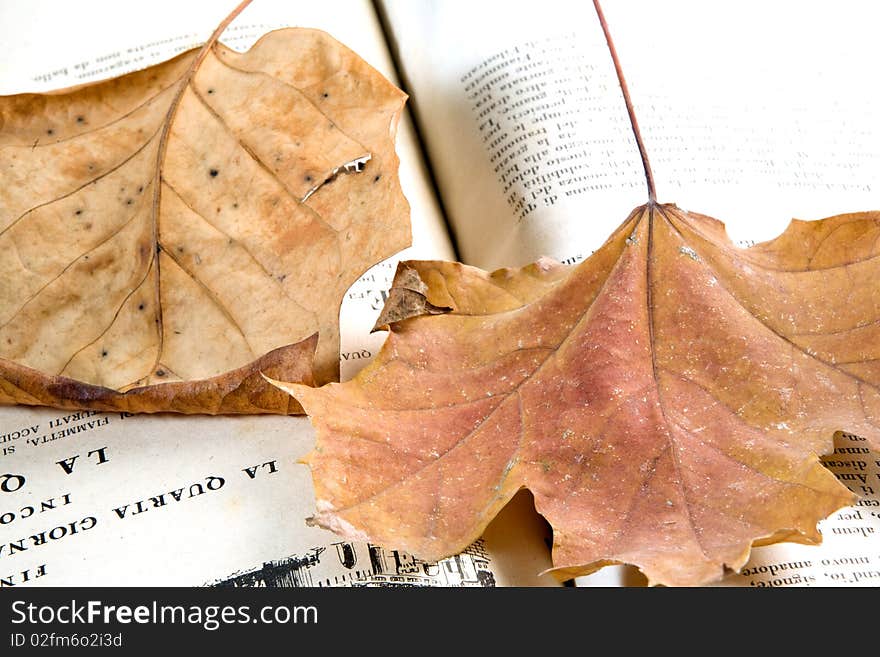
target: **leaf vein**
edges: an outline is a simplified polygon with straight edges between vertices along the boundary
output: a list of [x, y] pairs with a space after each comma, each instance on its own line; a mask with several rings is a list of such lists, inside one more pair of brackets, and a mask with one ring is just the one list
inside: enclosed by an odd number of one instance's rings
[[246, 334], [240, 325], [235, 319], [229, 310], [203, 281], [181, 263], [172, 252], [162, 249], [162, 252], [166, 254], [172, 262], [176, 264], [178, 268], [205, 291], [206, 295], [242, 337], [250, 353], [252, 358], [256, 358], [256, 353], [249, 341]]
[[[654, 213], [656, 205], [651, 202], [649, 212], [648, 240], [646, 247], [647, 256], [646, 273], [646, 301], [648, 320], [649, 346], [651, 357], [652, 372], [657, 393], [657, 404], [666, 428], [665, 435], [669, 448], [676, 479], [684, 504], [685, 514], [697, 545], [707, 561], [712, 561], [702, 544], [701, 533], [695, 522], [690, 508], [691, 500], [685, 485], [670, 422], [665, 409], [659, 375], [659, 370], [656, 357], [656, 342], [654, 326], [655, 322], [653, 299], [653, 247]], [[660, 212], [665, 215], [660, 207]]]
[[124, 114], [104, 124], [76, 134], [68, 137], [46, 142], [33, 144], [9, 144], [0, 148], [0, 153], [5, 150], [18, 148], [32, 150], [65, 143], [69, 141], [77, 139], [85, 135], [89, 135], [97, 133], [118, 123], [123, 121], [153, 102], [167, 91], [179, 83], [179, 79], [160, 90], [155, 94], [149, 97]]
[[258, 167], [279, 184], [291, 199], [306, 210], [312, 217], [334, 233], [339, 233], [319, 213], [293, 193], [277, 175], [233, 130], [223, 119], [222, 117], [193, 86], [192, 91], [194, 95], [223, 129], [235, 140], [238, 145]]
[[263, 264], [242, 241], [233, 237], [208, 219], [205, 215], [197, 211], [180, 193], [177, 189], [166, 180], [162, 181], [180, 200], [190, 211], [201, 219], [209, 226], [242, 248], [249, 257], [260, 269], [267, 278], [277, 287], [281, 290], [282, 294], [294, 304], [299, 312], [314, 314], [310, 311], [306, 310], [299, 301], [289, 295], [288, 291], [284, 287], [268, 270]]
[[0, 237], [7, 232], [26, 217], [37, 210], [69, 197], [73, 195], [92, 184], [115, 172], [132, 160], [144, 150], [153, 140], [159, 133], [161, 126], [136, 150], [124, 159], [103, 173], [87, 181], [77, 188], [67, 193], [35, 206], [25, 212], [0, 231]]
[[[722, 281], [716, 277], [719, 287], [744, 310], [746, 314], [779, 338], [785, 342], [793, 346], [797, 351], [811, 359], [824, 365], [830, 369], [843, 375], [855, 381], [861, 382], [879, 391], [880, 391], [880, 386], [873, 383], [856, 375], [836, 367], [835, 364], [825, 360], [807, 351], [792, 340], [787, 336], [781, 333], [759, 318], [734, 294], [727, 287]], [[661, 207], [660, 212], [664, 215], [671, 226], [686, 244], [687, 242], [686, 238], [665, 213]], [[708, 267], [704, 263], [703, 267]]]
[[152, 268], [152, 260], [144, 275], [137, 285], [131, 290], [127, 294], [117, 308], [109, 324], [103, 329], [101, 333], [88, 343], [74, 352], [69, 358], [65, 364], [57, 374], [61, 376], [77, 355], [94, 344], [104, 336], [110, 330], [117, 320], [122, 309], [131, 297], [146, 281]]
[[[42, 286], [21, 305], [7, 321], [0, 325], [0, 331], [10, 324], [29, 304], [37, 299], [43, 291], [60, 278], [72, 267], [85, 256], [91, 254], [98, 249], [106, 244], [114, 238], [136, 219], [138, 215], [136, 213], [114, 230], [93, 247], [84, 253], [81, 254], [63, 268], [58, 274], [53, 277]], [[17, 248], [14, 249], [21, 263], [21, 258]], [[26, 265], [22, 262], [23, 266], [28, 269]]]

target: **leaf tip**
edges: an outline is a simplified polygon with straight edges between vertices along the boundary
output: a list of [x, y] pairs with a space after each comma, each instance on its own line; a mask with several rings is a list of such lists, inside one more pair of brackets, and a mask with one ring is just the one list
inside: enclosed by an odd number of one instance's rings
[[298, 402], [305, 407], [302, 397], [307, 396], [309, 391], [316, 389], [307, 385], [280, 381], [268, 376], [264, 373], [260, 371], [260, 376], [267, 382], [273, 386], [285, 392], [292, 397]]

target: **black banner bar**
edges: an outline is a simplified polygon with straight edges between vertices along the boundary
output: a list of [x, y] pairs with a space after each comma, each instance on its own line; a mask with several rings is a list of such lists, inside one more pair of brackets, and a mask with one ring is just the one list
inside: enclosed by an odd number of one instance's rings
[[[0, 590], [0, 655], [45, 648], [78, 649], [87, 647], [126, 651], [196, 649], [201, 656], [211, 650], [254, 650], [255, 646], [327, 646], [334, 655], [342, 647], [374, 654], [378, 646], [412, 647], [410, 653], [421, 652], [426, 646], [493, 647], [522, 647], [524, 640], [540, 638], [549, 647], [559, 640], [590, 642], [590, 636], [605, 636], [612, 642], [668, 641], [675, 637], [686, 638], [695, 627], [724, 632], [728, 646], [732, 630], [746, 618], [772, 618], [774, 627], [785, 627], [787, 617], [799, 628], [827, 626], [828, 595], [821, 590], [679, 589], [470, 589], [308, 588], [304, 589], [166, 588], [17, 588]], [[852, 589], [834, 594], [853, 595]]]

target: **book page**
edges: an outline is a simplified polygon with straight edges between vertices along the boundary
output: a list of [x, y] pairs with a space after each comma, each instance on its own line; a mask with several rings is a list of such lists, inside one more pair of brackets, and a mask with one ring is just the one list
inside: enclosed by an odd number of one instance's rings
[[347, 586], [414, 585], [424, 586], [549, 585], [554, 581], [538, 574], [550, 566], [542, 526], [533, 519], [530, 500], [524, 496], [508, 508], [464, 554], [429, 564], [393, 549], [347, 540], [305, 523], [315, 507], [309, 468], [297, 462], [313, 447], [314, 433], [307, 417], [233, 417], [133, 416], [118, 413], [64, 412], [47, 408], [7, 407], [0, 414], [0, 585], [77, 586]]
[[[307, 418], [142, 416], [3, 406], [0, 410], [0, 587], [27, 585], [113, 585], [335, 586], [418, 585], [466, 586], [555, 584], [551, 578], [538, 575], [549, 566], [543, 526], [533, 516], [528, 496], [520, 496], [474, 545], [462, 554], [433, 565], [389, 548], [343, 540], [331, 533], [305, 524], [315, 507], [309, 468], [297, 462], [313, 447], [314, 433]], [[0, 94], [44, 91], [114, 76], [161, 61], [203, 41], [237, 2], [154, 2], [142, 5], [97, 0], [61, 3], [44, 0], [23, 0], [0, 4], [0, 35], [5, 51], [0, 66]], [[390, 78], [394, 72], [370, 3], [344, 0], [332, 4], [260, 0], [246, 10], [221, 40], [241, 51], [266, 31], [291, 24], [326, 29]], [[372, 268], [351, 288], [342, 306], [342, 377], [351, 377], [379, 348], [384, 334], [369, 335], [400, 254]], [[402, 186], [412, 206], [414, 243], [406, 256], [452, 258], [452, 251], [407, 116], [403, 117], [398, 139]]]
[[[830, 10], [820, 3], [747, 1], [722, 5], [679, 0], [661, 3], [606, 0], [603, 5], [628, 82], [655, 176], [659, 202], [669, 202], [724, 220], [733, 239], [747, 243], [776, 236], [792, 217], [812, 219], [839, 213], [880, 208], [880, 134], [872, 33], [880, 11], [873, 3], [842, 2]], [[564, 260], [589, 255], [647, 196], [645, 179], [612, 63], [592, 4], [550, 0], [540, 3], [382, 0], [384, 9], [457, 245], [464, 261], [487, 269], [522, 265], [544, 254]]]
[[[880, 91], [876, 84], [875, 32], [880, 10], [874, 3], [842, 2], [833, 7], [811, 2], [765, 2], [710, 3], [680, 0], [660, 3], [605, 0], [603, 6], [627, 79], [655, 177], [659, 202], [669, 202], [725, 221], [729, 235], [742, 246], [776, 237], [793, 217], [807, 219], [880, 208]], [[381, 0], [459, 253], [465, 262], [487, 269], [522, 265], [546, 254], [570, 264], [590, 255], [627, 216], [648, 199], [644, 174], [608, 49], [592, 4], [549, 0], [539, 3]], [[833, 584], [874, 582], [879, 544], [873, 476], [877, 453], [860, 453], [856, 459], [836, 454], [826, 463], [862, 497], [860, 505], [840, 512], [822, 525], [827, 543], [821, 547], [783, 545], [756, 549], [742, 576], [726, 580], [733, 584], [797, 584], [779, 577], [780, 564], [806, 562], [801, 583]], [[632, 568], [610, 567], [577, 581], [582, 585], [638, 584], [647, 581]]]

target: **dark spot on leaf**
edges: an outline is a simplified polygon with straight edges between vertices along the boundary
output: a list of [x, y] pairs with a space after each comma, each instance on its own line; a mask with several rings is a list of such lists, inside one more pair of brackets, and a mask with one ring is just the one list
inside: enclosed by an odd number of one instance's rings
[[212, 178], [217, 176], [219, 173], [220, 172], [216, 169], [213, 168], [209, 170], [209, 174]]
[[85, 119], [83, 116], [79, 116], [75, 119], [78, 124], [82, 124], [85, 123]]
[[209, 88], [207, 91], [207, 92], [209, 95], [214, 93], [214, 89], [213, 88]]
[[328, 98], [329, 96], [330, 95], [326, 92], [325, 91], [322, 95], [323, 98]]
[[101, 356], [104, 357], [106, 357], [108, 354], [109, 353], [105, 350], [102, 350]]
[[156, 375], [160, 377], [162, 377], [166, 375], [165, 371], [161, 369], [157, 369], [156, 371]]
[[379, 181], [381, 177], [381, 174], [377, 175], [376, 175], [373, 180], [374, 183]]
[[178, 253], [183, 253], [184, 251], [184, 247], [182, 246], [178, 246], [177, 249]]
[[145, 307], [144, 303], [140, 303], [138, 307], [138, 311], [139, 310], [143, 311]]
[[47, 390], [53, 395], [58, 398], [68, 399], [78, 403], [99, 402], [103, 401], [111, 395], [118, 394], [103, 387], [80, 383], [73, 380], [67, 380], [62, 383], [48, 385]]
[[132, 205], [133, 203], [133, 199], [130, 198], [126, 200], [126, 205]]
[[74, 214], [78, 216], [82, 214], [82, 209], [77, 209]]
[[47, 135], [54, 135], [54, 130], [50, 128], [50, 129], [47, 130]]
[[232, 207], [234, 208], [232, 209], [238, 209], [239, 206], [238, 203], [234, 203]]
[[182, 333], [181, 331], [177, 330], [176, 331], [175, 329], [174, 334], [179, 335], [183, 334]]
[[94, 225], [90, 222], [88, 222], [84, 224], [83, 227], [85, 230], [90, 230], [93, 226]]
[[144, 186], [142, 185], [138, 187], [137, 191], [138, 193], [142, 193], [144, 189]]
[[304, 179], [307, 182], [312, 182], [313, 179], [311, 175], [306, 175]]

